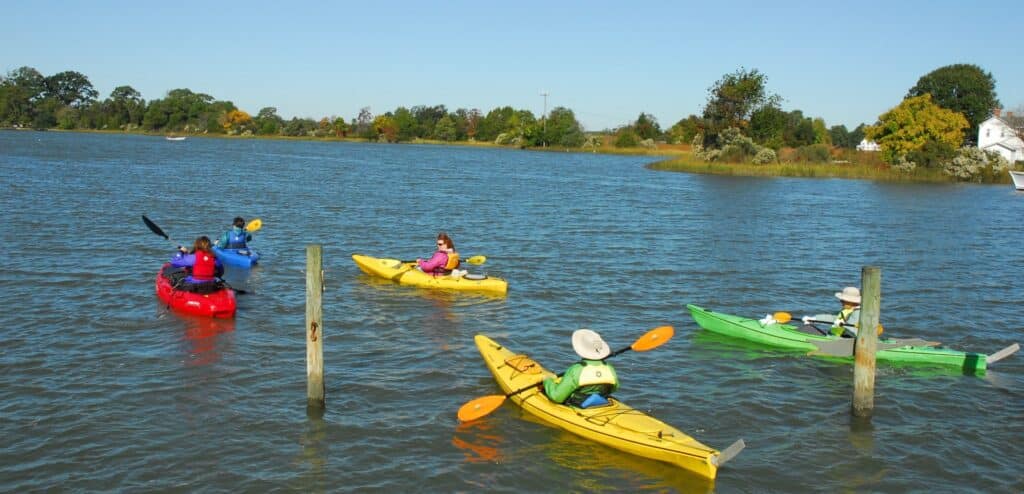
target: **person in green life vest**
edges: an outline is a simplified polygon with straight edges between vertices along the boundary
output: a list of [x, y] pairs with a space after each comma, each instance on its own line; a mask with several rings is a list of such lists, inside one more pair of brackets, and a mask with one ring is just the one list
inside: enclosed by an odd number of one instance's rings
[[582, 408], [605, 404], [609, 395], [618, 389], [619, 383], [614, 367], [603, 361], [610, 355], [610, 348], [597, 332], [588, 329], [575, 330], [572, 336], [572, 347], [582, 360], [570, 366], [561, 378], [551, 377], [544, 379], [542, 383], [546, 396], [552, 401]]
[[861, 295], [859, 289], [855, 287], [846, 287], [840, 292], [836, 292], [835, 297], [839, 299], [842, 304], [842, 308], [837, 315], [822, 314], [814, 316], [806, 316], [802, 319], [805, 324], [809, 324], [813, 321], [828, 322], [832, 322], [830, 333], [834, 335], [838, 335], [846, 337], [856, 337], [860, 314]]

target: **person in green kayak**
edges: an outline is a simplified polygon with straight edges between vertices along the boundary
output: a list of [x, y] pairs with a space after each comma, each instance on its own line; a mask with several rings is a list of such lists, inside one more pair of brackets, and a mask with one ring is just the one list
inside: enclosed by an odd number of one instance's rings
[[614, 367], [603, 361], [610, 355], [610, 348], [597, 332], [588, 329], [575, 330], [572, 336], [573, 350], [583, 359], [568, 368], [561, 378], [551, 377], [544, 379], [542, 383], [546, 396], [552, 401], [582, 408], [605, 404], [609, 395], [618, 389], [619, 383]]
[[859, 323], [860, 312], [861, 296], [859, 289], [855, 287], [846, 287], [840, 292], [835, 292], [835, 297], [839, 299], [842, 304], [842, 308], [839, 313], [835, 315], [823, 314], [812, 316], [804, 316], [802, 319], [806, 326], [814, 322], [832, 322], [830, 334], [846, 337], [855, 337], [857, 332], [857, 327]]
[[220, 239], [215, 244], [224, 249], [243, 249], [247, 248], [247, 242], [252, 240], [252, 234], [245, 229], [246, 223], [242, 217], [235, 217], [232, 223], [232, 227], [222, 235]]

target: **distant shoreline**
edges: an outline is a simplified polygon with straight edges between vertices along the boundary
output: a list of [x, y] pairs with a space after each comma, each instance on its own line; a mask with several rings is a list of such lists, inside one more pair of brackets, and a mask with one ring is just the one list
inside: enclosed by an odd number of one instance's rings
[[[341, 137], [286, 136], [203, 134], [172, 133], [177, 137], [322, 142], [365, 143], [387, 145], [402, 145], [413, 144], [522, 150], [527, 151], [585, 153], [630, 156], [648, 156], [654, 158], [667, 158], [648, 163], [645, 167], [654, 171], [676, 172], [717, 175], [757, 177], [833, 178], [905, 183], [940, 183], [944, 184], [961, 183], [939, 170], [931, 169], [920, 169], [907, 173], [872, 164], [846, 163], [800, 163], [790, 162], [767, 164], [704, 162], [694, 157], [691, 151], [676, 146], [658, 149], [636, 148], [616, 148], [611, 146], [566, 148], [562, 147], [518, 147], [479, 141], [446, 141], [419, 139], [398, 143], [375, 142], [364, 138]], [[0, 127], [0, 130], [79, 133], [137, 135], [163, 138], [171, 134], [139, 131], [80, 129], [37, 129]], [[983, 183], [993, 185], [1012, 184], [1009, 173], [1002, 173], [993, 180]]]

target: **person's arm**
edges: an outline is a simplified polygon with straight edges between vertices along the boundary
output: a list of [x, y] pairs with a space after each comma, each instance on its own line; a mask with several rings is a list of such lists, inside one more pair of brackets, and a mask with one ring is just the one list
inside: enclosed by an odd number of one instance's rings
[[184, 255], [176, 256], [170, 260], [173, 267], [190, 267], [194, 265], [195, 261], [195, 254], [188, 254]]
[[447, 264], [447, 256], [444, 252], [438, 251], [428, 260], [419, 262], [419, 267], [425, 272], [432, 271]]
[[550, 377], [543, 380], [544, 391], [548, 398], [557, 403], [563, 403], [578, 387], [578, 381], [580, 373], [582, 369], [582, 364], [577, 363], [569, 367], [561, 379]]

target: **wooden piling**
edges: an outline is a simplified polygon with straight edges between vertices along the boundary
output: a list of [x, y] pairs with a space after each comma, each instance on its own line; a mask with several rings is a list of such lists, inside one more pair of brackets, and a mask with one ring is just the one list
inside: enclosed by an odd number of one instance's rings
[[855, 345], [854, 358], [854, 391], [852, 409], [854, 416], [865, 418], [870, 418], [873, 412], [874, 387], [876, 363], [877, 329], [880, 318], [880, 268], [872, 266], [866, 266], [862, 268], [861, 292], [861, 305], [859, 323]]
[[323, 340], [322, 307], [321, 303], [323, 290], [322, 246], [318, 244], [307, 245], [306, 282], [306, 352], [307, 374], [307, 408], [323, 409], [325, 405], [325, 390], [323, 374]]

